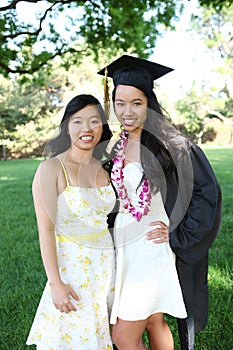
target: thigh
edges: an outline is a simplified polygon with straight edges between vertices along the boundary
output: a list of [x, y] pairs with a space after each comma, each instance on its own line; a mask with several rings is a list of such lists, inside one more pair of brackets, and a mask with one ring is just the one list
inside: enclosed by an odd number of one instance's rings
[[112, 335], [114, 343], [120, 347], [127, 348], [132, 348], [132, 350], [135, 345], [135, 349], [138, 345], [138, 344], [142, 343], [142, 336], [145, 329], [146, 328], [147, 320], [133, 321], [126, 321], [118, 318], [117, 323], [113, 326], [112, 331]]
[[164, 314], [162, 313], [154, 313], [156, 314], [152, 314], [149, 318], [148, 316], [146, 327], [145, 327], [148, 332], [152, 332], [150, 331], [156, 332], [160, 332], [166, 322], [164, 318]]

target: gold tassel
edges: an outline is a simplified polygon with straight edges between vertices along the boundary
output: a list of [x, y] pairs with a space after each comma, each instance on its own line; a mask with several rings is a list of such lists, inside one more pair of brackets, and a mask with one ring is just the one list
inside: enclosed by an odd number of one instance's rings
[[104, 105], [106, 116], [107, 116], [107, 120], [109, 119], [110, 113], [110, 100], [109, 95], [108, 78], [108, 71], [106, 66], [105, 70], [105, 74], [104, 87]]

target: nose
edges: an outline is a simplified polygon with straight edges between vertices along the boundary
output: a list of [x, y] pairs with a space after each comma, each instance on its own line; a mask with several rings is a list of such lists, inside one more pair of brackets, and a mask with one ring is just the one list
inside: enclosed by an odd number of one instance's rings
[[82, 131], [89, 131], [91, 129], [89, 121], [84, 121], [82, 124]]
[[127, 115], [132, 115], [133, 113], [133, 109], [131, 103], [127, 103], [125, 106], [125, 108], [124, 115], [129, 116]]

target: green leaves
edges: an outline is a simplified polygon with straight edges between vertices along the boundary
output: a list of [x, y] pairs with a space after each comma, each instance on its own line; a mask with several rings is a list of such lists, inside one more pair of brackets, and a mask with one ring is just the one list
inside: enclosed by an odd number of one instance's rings
[[[6, 76], [10, 73], [32, 74], [43, 66], [49, 68], [48, 62], [59, 56], [63, 59], [65, 54], [69, 52], [78, 57], [76, 61], [88, 53], [93, 52], [96, 60], [103, 51], [112, 56], [116, 55], [120, 50], [136, 53], [142, 57], [147, 57], [151, 54], [154, 47], [162, 25], [173, 27], [172, 20], [177, 19], [181, 9], [181, 1], [167, 0], [157, 1], [126, 0], [82, 1], [56, 1], [48, 0], [43, 2], [43, 6], [37, 7], [38, 1], [23, 1], [30, 3], [29, 12], [25, 20], [18, 14], [27, 8], [22, 6], [21, 1], [14, 1], [6, 7], [0, 7], [0, 72]], [[31, 11], [35, 7], [35, 14]], [[64, 66], [68, 64], [65, 59]]]

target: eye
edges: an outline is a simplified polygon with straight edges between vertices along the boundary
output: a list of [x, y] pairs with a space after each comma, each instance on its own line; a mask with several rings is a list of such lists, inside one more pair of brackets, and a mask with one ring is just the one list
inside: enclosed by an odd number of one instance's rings
[[92, 119], [91, 122], [91, 124], [98, 125], [102, 124], [101, 123], [100, 119], [96, 118], [97, 119]]
[[138, 107], [142, 104], [139, 102], [134, 102], [133, 105], [134, 107]]
[[115, 106], [119, 107], [123, 107], [124, 105], [125, 104], [121, 102], [117, 102], [116, 101]]

